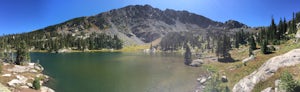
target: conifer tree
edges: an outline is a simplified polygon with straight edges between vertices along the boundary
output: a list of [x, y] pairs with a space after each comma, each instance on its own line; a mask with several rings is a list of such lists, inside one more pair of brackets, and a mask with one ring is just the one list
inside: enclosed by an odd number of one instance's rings
[[261, 52], [264, 54], [268, 54], [269, 52], [268, 51], [268, 47], [267, 46], [268, 40], [263, 40], [261, 47]]
[[226, 58], [230, 57], [229, 50], [231, 49], [231, 45], [230, 38], [225, 34], [224, 34], [216, 39], [219, 39], [217, 41], [217, 45], [216, 52], [215, 52], [217, 57], [222, 56], [220, 57]]
[[185, 63], [184, 61], [185, 65], [190, 65], [192, 61], [191, 55], [192, 57], [191, 52], [189, 47], [186, 43], [185, 45], [186, 50], [185, 53], [185, 58], [184, 56], [185, 60]]
[[249, 38], [249, 44], [251, 49], [254, 50], [256, 49], [256, 43], [254, 37], [251, 35]]
[[24, 64], [24, 63], [29, 61], [30, 59], [29, 52], [27, 50], [26, 43], [23, 41], [22, 41], [17, 48], [16, 56], [17, 54], [15, 64], [20, 65]]

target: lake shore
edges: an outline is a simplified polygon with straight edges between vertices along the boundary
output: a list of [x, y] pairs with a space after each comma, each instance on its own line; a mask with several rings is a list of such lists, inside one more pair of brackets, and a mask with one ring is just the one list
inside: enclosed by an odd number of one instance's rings
[[[54, 90], [48, 87], [42, 85], [44, 85], [49, 80], [49, 76], [44, 74], [43, 73], [43, 67], [40, 65], [36, 63], [30, 63], [20, 66], [22, 65], [16, 65], [4, 62], [3, 61], [1, 67], [2, 69], [0, 79], [1, 85], [0, 85], [2, 90], [0, 91], [7, 92], [55, 92]], [[34, 88], [33, 81], [37, 78], [39, 78], [40, 88], [39, 90], [35, 90]]]

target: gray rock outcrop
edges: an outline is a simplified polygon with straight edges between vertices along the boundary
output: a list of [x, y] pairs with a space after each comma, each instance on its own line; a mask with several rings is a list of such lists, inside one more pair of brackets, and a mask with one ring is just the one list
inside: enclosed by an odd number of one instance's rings
[[197, 67], [201, 65], [202, 63], [203, 65], [203, 60], [201, 59], [196, 59], [195, 61], [194, 59], [190, 65], [191, 66]]
[[265, 89], [260, 92], [272, 92], [272, 87], [269, 87]]
[[267, 79], [273, 75], [279, 68], [283, 67], [292, 66], [298, 64], [300, 64], [300, 49], [296, 49], [289, 51], [289, 52], [279, 56], [276, 56], [270, 59], [266, 62], [258, 69], [249, 75], [240, 80], [237, 84], [235, 84], [232, 91], [235, 92], [251, 92], [255, 85], [261, 81], [263, 81]]
[[251, 56], [242, 60], [243, 63], [246, 63], [250, 61], [255, 59], [255, 57], [256, 56], [252, 55]]
[[42, 86], [40, 90], [42, 91], [40, 92], [56, 92], [54, 90], [48, 87], [44, 86]]

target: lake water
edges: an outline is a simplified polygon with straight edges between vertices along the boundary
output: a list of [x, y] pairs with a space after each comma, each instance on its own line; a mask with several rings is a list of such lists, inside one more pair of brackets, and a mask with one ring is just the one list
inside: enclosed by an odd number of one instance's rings
[[110, 53], [99, 52], [95, 53], [65, 53], [61, 54], [43, 53], [31, 53], [31, 58], [33, 62], [39, 60], [39, 63], [46, 69], [43, 71], [54, 79], [46, 85], [54, 89], [58, 92], [193, 92], [197, 83], [196, 80], [197, 76], [202, 73], [203, 68], [197, 67], [198, 68], [185, 66], [183, 62], [183, 56], [179, 54], [166, 54], [160, 53], [156, 54], [132, 53], [124, 53], [120, 52]]

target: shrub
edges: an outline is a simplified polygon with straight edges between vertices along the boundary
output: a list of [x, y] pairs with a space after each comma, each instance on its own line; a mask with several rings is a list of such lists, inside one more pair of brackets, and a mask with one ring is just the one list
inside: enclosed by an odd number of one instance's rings
[[299, 92], [299, 87], [300, 87], [298, 82], [293, 79], [293, 77], [289, 72], [285, 71], [281, 76], [280, 78], [281, 80], [280, 86], [285, 90], [287, 91], [285, 92]]
[[222, 82], [220, 78], [218, 72], [217, 74], [213, 74], [211, 78], [212, 79], [209, 79], [206, 83], [204, 90], [203, 88], [204, 92], [230, 92], [230, 90], [228, 86], [226, 85], [221, 85]]
[[39, 90], [41, 86], [40, 83], [40, 78], [35, 78], [35, 79], [32, 84], [33, 84], [33, 87], [35, 90]]

